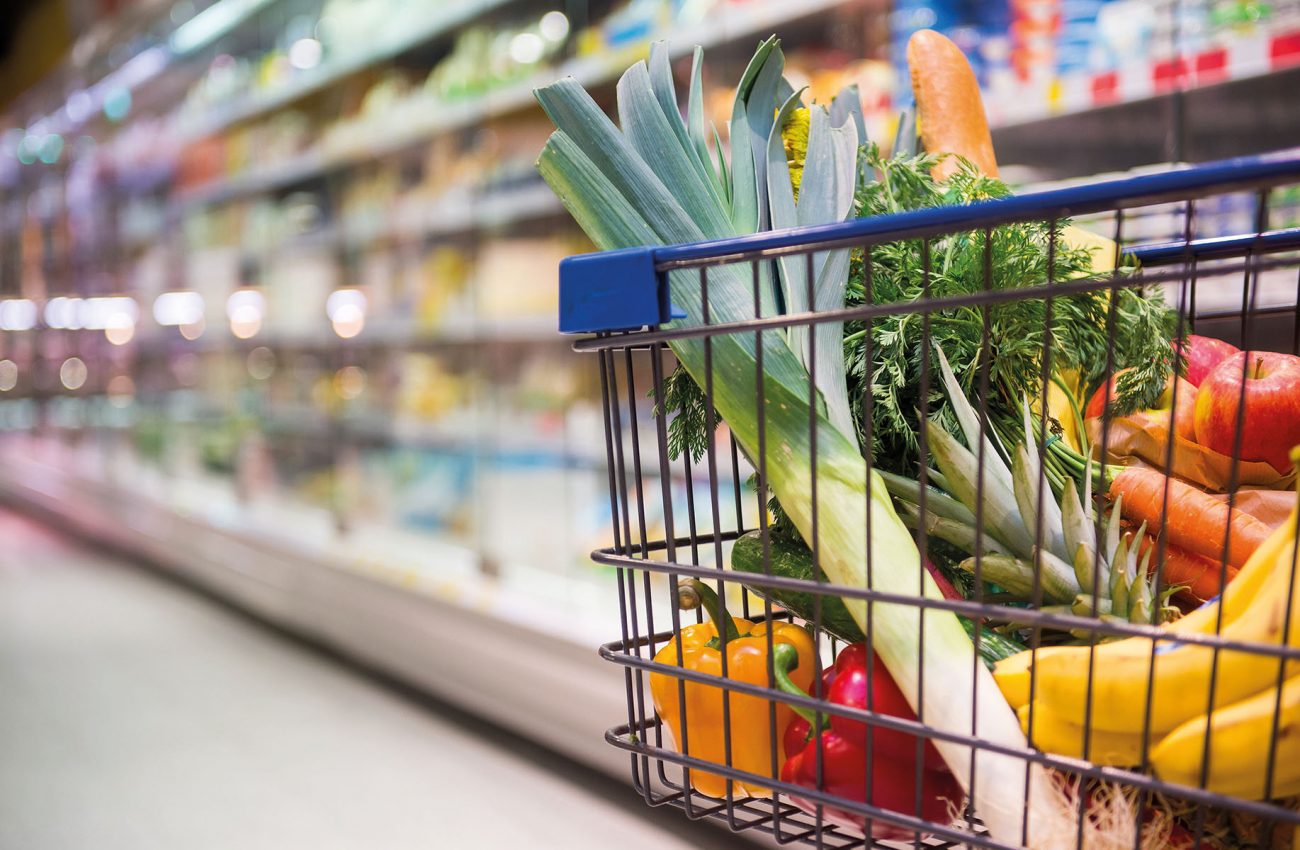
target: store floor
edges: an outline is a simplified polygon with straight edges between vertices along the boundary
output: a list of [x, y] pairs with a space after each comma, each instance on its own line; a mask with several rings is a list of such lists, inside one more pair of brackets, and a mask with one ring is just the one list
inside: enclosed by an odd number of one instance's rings
[[12, 513], [0, 514], [0, 850], [239, 848], [243, 850], [450, 848], [604, 848], [669, 850], [735, 846], [733, 837], [688, 823], [678, 813], [646, 809], [618, 784], [558, 761], [539, 750], [372, 678], [156, 574], [90, 551]]

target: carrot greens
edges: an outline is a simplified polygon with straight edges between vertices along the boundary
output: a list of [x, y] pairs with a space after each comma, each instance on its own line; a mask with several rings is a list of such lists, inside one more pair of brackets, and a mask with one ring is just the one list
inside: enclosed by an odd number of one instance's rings
[[[1019, 420], [1020, 398], [1042, 394], [1042, 356], [1048, 336], [1052, 371], [1076, 370], [1086, 390], [1099, 385], [1107, 366], [1109, 294], [1055, 296], [1049, 313], [1047, 299], [1018, 299], [985, 306], [934, 311], [930, 316], [929, 338], [946, 352], [961, 389], [969, 396], [977, 395], [982, 358], [987, 356], [989, 418], [996, 423]], [[923, 322], [920, 313], [902, 313], [873, 319], [868, 342], [865, 322], [848, 322], [844, 329], [843, 346], [850, 414], [861, 444], [870, 448], [875, 464], [906, 475], [916, 474]], [[850, 306], [894, 303], [977, 293], [985, 290], [986, 232], [976, 231], [933, 238], [926, 247], [920, 240], [899, 240], [871, 248], [869, 293], [865, 251], [853, 252], [845, 302]], [[1154, 405], [1172, 370], [1176, 317], [1157, 288], [1120, 287], [1115, 296], [1114, 370], [1134, 367], [1122, 375], [1112, 407], [1118, 415]], [[871, 143], [861, 151], [864, 168], [876, 178], [860, 186], [853, 208], [858, 216], [870, 216], [1005, 197], [1010, 193], [1005, 184], [965, 167], [941, 184], [929, 174], [938, 157], [928, 154], [887, 156]], [[1087, 275], [1094, 265], [1093, 249], [1073, 245], [1067, 236], [1068, 220], [1051, 227], [1043, 221], [993, 227], [988, 236], [988, 289], [1001, 290], [1061, 282]], [[679, 413], [670, 424], [670, 448], [701, 456], [707, 441], [702, 393], [686, 381], [667, 398], [666, 411]], [[934, 381], [925, 406], [934, 421], [951, 431], [957, 425], [948, 397]], [[862, 431], [864, 400], [869, 386], [871, 397], [871, 434]], [[984, 347], [985, 310], [989, 321], [989, 345]], [[937, 374], [938, 364], [931, 349], [930, 374]]]

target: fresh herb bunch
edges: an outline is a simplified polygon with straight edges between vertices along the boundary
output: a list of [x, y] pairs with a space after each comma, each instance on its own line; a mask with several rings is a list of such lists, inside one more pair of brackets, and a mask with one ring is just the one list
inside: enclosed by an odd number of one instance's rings
[[[1113, 296], [1116, 310], [1113, 369], [1135, 367], [1120, 381], [1114, 406], [1121, 413], [1153, 405], [1173, 368], [1170, 341], [1176, 318], [1158, 290], [1120, 286], [1112, 291], [1045, 298], [1008, 300], [983, 306], [946, 309], [929, 313], [929, 351], [923, 347], [925, 316], [920, 312], [882, 316], [870, 321], [870, 346], [864, 322], [846, 324], [845, 358], [855, 421], [862, 423], [866, 381], [871, 380], [871, 435], [859, 434], [881, 466], [909, 475], [916, 472], [922, 359], [928, 356], [931, 376], [939, 375], [934, 346], [942, 346], [967, 397], [977, 398], [983, 359], [988, 369], [987, 409], [991, 417], [1017, 413], [1019, 398], [1041, 396], [1045, 334], [1049, 334], [1050, 370], [1078, 370], [1087, 389], [1100, 384], [1107, 367], [1108, 314]], [[1085, 276], [1092, 266], [1090, 249], [1071, 247], [1063, 236], [1069, 221], [1021, 223], [921, 240], [896, 241], [873, 247], [855, 256], [849, 283], [848, 305], [900, 303], [1041, 285]], [[862, 154], [878, 179], [859, 190], [858, 215], [871, 216], [999, 198], [1010, 194], [1004, 183], [978, 173], [968, 164], [940, 185], [929, 174], [940, 157], [930, 154], [886, 158], [875, 145], [867, 145]], [[938, 380], [932, 380], [925, 407], [934, 421], [951, 431], [958, 425]], [[989, 329], [988, 351], [983, 347], [986, 310]]]
[[[1119, 414], [1154, 405], [1173, 367], [1172, 337], [1177, 319], [1157, 288], [1124, 286], [1102, 292], [1059, 296], [1048, 299], [1017, 299], [993, 304], [936, 311], [929, 315], [930, 351], [923, 351], [923, 314], [915, 311], [872, 319], [870, 346], [865, 322], [846, 322], [844, 344], [849, 392], [855, 421], [862, 424], [866, 382], [871, 375], [871, 437], [859, 431], [860, 445], [871, 445], [875, 463], [908, 476], [917, 471], [921, 357], [929, 356], [931, 377], [939, 375], [933, 346], [941, 345], [967, 397], [978, 398], [982, 357], [988, 360], [987, 410], [992, 420], [1018, 417], [1018, 399], [1041, 396], [1044, 337], [1050, 331], [1050, 370], [1078, 370], [1086, 393], [1099, 386], [1107, 370], [1108, 318], [1114, 302], [1113, 371], [1133, 367], [1119, 381], [1112, 409]], [[1090, 273], [1091, 249], [1071, 247], [1062, 236], [1069, 221], [1008, 224], [988, 231], [972, 231], [930, 239], [891, 242], [871, 248], [869, 270], [865, 251], [854, 252], [848, 287], [848, 306], [907, 302], [985, 292], [986, 249], [991, 291], [1064, 282]], [[857, 215], [871, 216], [999, 198], [1009, 195], [1006, 185], [967, 166], [941, 184], [929, 175], [939, 157], [934, 154], [886, 156], [873, 144], [866, 145], [861, 154], [876, 179], [858, 191]], [[675, 415], [668, 425], [668, 444], [674, 457], [686, 450], [698, 461], [708, 443], [704, 397], [698, 386], [680, 369], [665, 381], [662, 411]], [[926, 406], [932, 420], [951, 431], [959, 426], [938, 380], [932, 380]], [[988, 314], [990, 347], [983, 350], [985, 309]]]
[[[693, 463], [698, 463], [705, 453], [710, 439], [705, 395], [683, 367], [679, 365], [662, 382], [662, 400], [655, 403], [654, 412], [657, 417], [670, 416], [667, 431], [667, 445], [670, 457], [675, 460], [686, 452]], [[655, 398], [655, 388], [646, 393], [651, 398]]]

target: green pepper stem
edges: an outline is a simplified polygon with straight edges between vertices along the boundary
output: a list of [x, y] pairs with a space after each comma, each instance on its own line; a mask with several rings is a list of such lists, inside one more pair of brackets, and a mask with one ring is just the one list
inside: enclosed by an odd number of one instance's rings
[[[773, 670], [776, 687], [783, 692], [792, 695], [803, 697], [810, 695], [790, 679], [789, 672], [798, 667], [799, 655], [796, 647], [787, 643], [776, 643], [773, 647], [772, 654]], [[811, 728], [816, 730], [820, 725], [814, 712], [805, 707], [791, 704], [790, 708], [809, 723]]]
[[[724, 604], [715, 591], [702, 581], [693, 578], [685, 581], [683, 585], [693, 591], [698, 599], [699, 603], [705, 610], [717, 629], [721, 632], [725, 631], [725, 636], [728, 641], [737, 639], [741, 636], [733, 618], [727, 612]], [[692, 607], [684, 605], [681, 607]]]

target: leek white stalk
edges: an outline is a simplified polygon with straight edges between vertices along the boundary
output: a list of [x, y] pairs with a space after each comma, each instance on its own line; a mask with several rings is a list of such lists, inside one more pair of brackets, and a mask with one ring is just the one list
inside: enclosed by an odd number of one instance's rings
[[[573, 80], [564, 80], [538, 91], [538, 99], [558, 128], [539, 158], [540, 172], [599, 249], [611, 249], [730, 236], [753, 231], [772, 221], [771, 183], [762, 177], [778, 110], [794, 92], [780, 76], [779, 50], [771, 39], [762, 44], [739, 86], [732, 119], [730, 175], [721, 156], [715, 168], [702, 148], [698, 51], [684, 129], [661, 45], [618, 83], [620, 131]], [[758, 376], [753, 333], [713, 336], [711, 343], [713, 377], [706, 375], [703, 341], [682, 339], [669, 345], [699, 386], [713, 385], [713, 403], [750, 459], [763, 462], [772, 489], [834, 583], [912, 597], [943, 598], [921, 562], [913, 538], [896, 513], [881, 476], [868, 472], [851, 427], [810, 385], [809, 372], [783, 332], [763, 333], [763, 374]], [[910, 605], [876, 603], [871, 612], [874, 648], [924, 722], [940, 730], [1016, 749], [1028, 747], [1018, 722], [953, 613]], [[1017, 758], [936, 739], [936, 745], [958, 779], [974, 793], [974, 808], [996, 840], [1019, 845], [1026, 823], [1031, 847], [1054, 848], [1073, 838], [1074, 812], [1043, 769]], [[749, 265], [730, 265], [708, 271], [710, 322], [742, 322], [754, 316], [752, 281]], [[686, 313], [685, 326], [703, 325], [698, 274], [674, 272], [669, 279], [672, 302]], [[844, 159], [833, 151], [856, 133], [843, 111], [825, 124], [847, 129], [831, 143], [831, 132], [820, 133], [828, 150], [826, 185], [842, 186]], [[817, 372], [842, 356], [841, 346], [817, 346]], [[867, 621], [866, 601], [844, 600], [864, 631]], [[863, 522], [864, 490], [869, 491], [870, 541]], [[810, 439], [810, 404], [815, 407], [816, 454]], [[764, 416], [765, 444], [759, 446], [759, 415]], [[844, 215], [838, 193], [831, 214]], [[777, 220], [791, 212], [777, 200]], [[858, 163], [849, 159], [850, 185]]]

